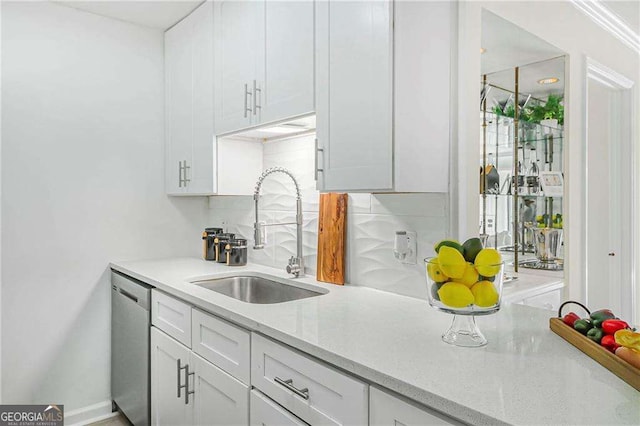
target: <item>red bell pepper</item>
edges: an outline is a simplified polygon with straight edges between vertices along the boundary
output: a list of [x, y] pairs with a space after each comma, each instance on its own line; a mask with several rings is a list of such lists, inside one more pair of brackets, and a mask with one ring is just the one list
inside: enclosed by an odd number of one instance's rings
[[612, 352], [613, 352], [617, 351], [615, 350], [620, 347], [620, 345], [616, 343], [614, 336], [609, 334], [604, 336], [603, 336], [601, 341], [600, 344], [607, 349]]
[[576, 321], [581, 318], [574, 312], [568, 312], [562, 319], [564, 323], [572, 327], [574, 326], [575, 321]]
[[629, 328], [629, 325], [625, 321], [617, 319], [608, 319], [602, 322], [602, 328], [605, 333], [609, 335], [613, 335], [616, 331]]

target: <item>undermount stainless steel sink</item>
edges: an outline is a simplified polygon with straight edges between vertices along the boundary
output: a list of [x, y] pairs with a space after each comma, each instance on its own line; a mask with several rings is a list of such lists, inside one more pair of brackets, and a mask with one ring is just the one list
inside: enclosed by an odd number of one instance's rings
[[303, 288], [296, 287], [264, 278], [252, 276], [238, 276], [233, 277], [195, 281], [191, 283], [196, 285], [236, 299], [244, 302], [256, 304], [269, 304], [278, 303], [302, 299], [321, 295], [325, 293], [315, 291]]

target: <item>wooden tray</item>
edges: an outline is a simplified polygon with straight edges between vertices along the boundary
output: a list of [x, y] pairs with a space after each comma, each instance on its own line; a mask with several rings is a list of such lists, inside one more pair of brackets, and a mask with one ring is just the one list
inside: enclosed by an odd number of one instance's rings
[[640, 369], [631, 365], [605, 348], [593, 341], [567, 325], [559, 318], [550, 318], [550, 329], [564, 339], [616, 375], [640, 392]]

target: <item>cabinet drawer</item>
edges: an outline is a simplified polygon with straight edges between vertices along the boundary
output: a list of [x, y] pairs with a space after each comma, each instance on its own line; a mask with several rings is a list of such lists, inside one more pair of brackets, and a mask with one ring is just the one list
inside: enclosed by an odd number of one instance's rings
[[562, 297], [561, 293], [563, 289], [558, 289], [549, 292], [523, 299], [523, 304], [529, 306], [550, 310], [557, 310], [561, 302]]
[[193, 351], [220, 368], [246, 384], [250, 384], [250, 333], [246, 330], [193, 308], [192, 313], [192, 347]]
[[254, 333], [252, 337], [251, 381], [253, 385], [288, 410], [309, 424], [356, 425], [368, 425], [368, 385], [304, 355]]
[[258, 391], [252, 389], [250, 400], [250, 426], [305, 426], [308, 425], [297, 418], [280, 406]]
[[152, 292], [152, 324], [188, 347], [191, 347], [191, 306], [177, 299], [176, 299], [154, 289]]
[[410, 426], [445, 425], [461, 425], [461, 423], [442, 414], [424, 407], [420, 407], [416, 404], [402, 400], [386, 392], [380, 390], [374, 387], [370, 387], [370, 426], [377, 426], [400, 425]]

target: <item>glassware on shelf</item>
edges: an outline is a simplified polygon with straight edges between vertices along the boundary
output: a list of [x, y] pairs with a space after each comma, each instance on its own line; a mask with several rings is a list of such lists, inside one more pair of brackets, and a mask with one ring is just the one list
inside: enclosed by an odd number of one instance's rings
[[536, 157], [536, 152], [533, 148], [530, 151], [530, 161], [529, 166], [526, 173], [526, 177], [527, 193], [530, 195], [539, 195], [541, 191], [540, 190], [540, 180], [539, 176], [540, 168], [538, 161]]
[[500, 190], [500, 176], [494, 164], [493, 157], [493, 153], [489, 153], [487, 157], [487, 162], [484, 171], [481, 166], [480, 194], [499, 194]]
[[[477, 347], [487, 345], [487, 340], [478, 327], [475, 321], [475, 316], [487, 315], [495, 313], [500, 309], [504, 275], [504, 261], [494, 265], [484, 265], [480, 271], [492, 276], [482, 276], [476, 271], [477, 280], [466, 276], [460, 279], [453, 279], [444, 277], [447, 281], [439, 282], [433, 279], [441, 275], [435, 272], [449, 269], [447, 265], [440, 265], [437, 257], [424, 259], [427, 272], [428, 299], [430, 306], [440, 311], [454, 315], [451, 325], [442, 336], [443, 341], [453, 345], [467, 347]], [[443, 294], [448, 294], [449, 299], [444, 300]], [[475, 280], [471, 285], [463, 283], [464, 280], [468, 283]], [[474, 268], [474, 265], [469, 263], [467, 267]], [[446, 284], [451, 286], [445, 289]], [[478, 286], [475, 291], [474, 286]]]

